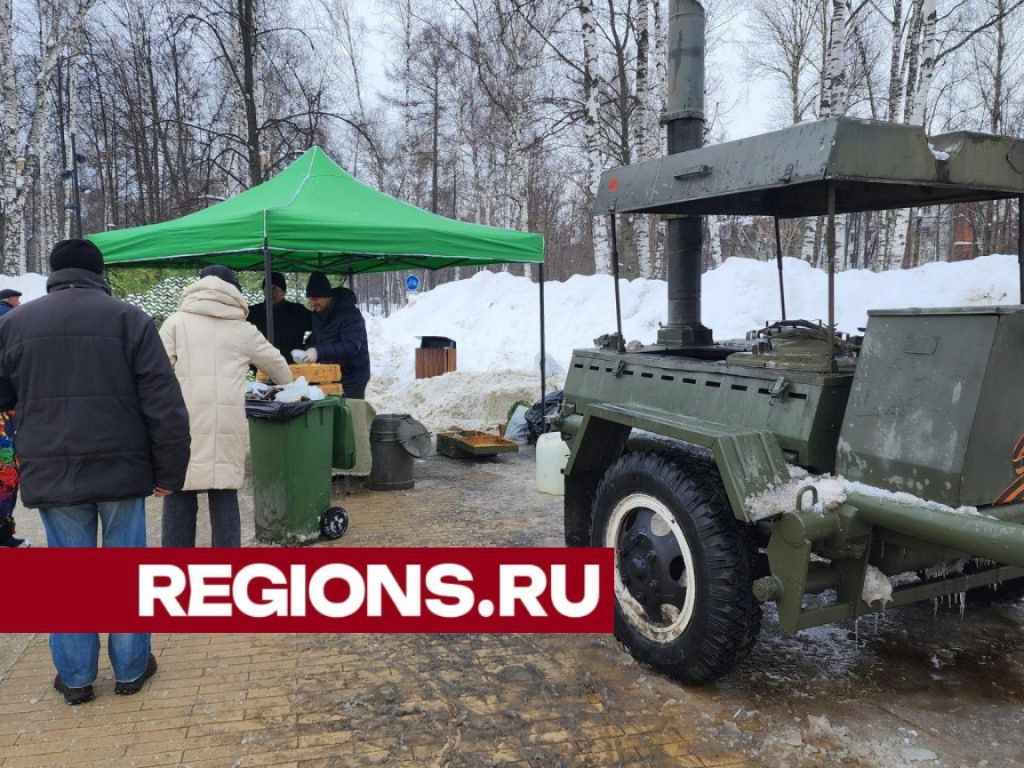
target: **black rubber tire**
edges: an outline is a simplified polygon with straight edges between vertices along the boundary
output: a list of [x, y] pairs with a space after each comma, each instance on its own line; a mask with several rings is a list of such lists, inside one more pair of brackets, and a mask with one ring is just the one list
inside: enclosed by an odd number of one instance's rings
[[349, 522], [348, 513], [342, 507], [331, 507], [321, 516], [320, 529], [323, 537], [330, 540], [340, 539], [346, 533]]
[[711, 682], [728, 673], [748, 655], [760, 630], [761, 610], [752, 593], [750, 543], [741, 524], [735, 519], [716, 468], [705, 460], [688, 461], [678, 456], [668, 456], [657, 453], [627, 453], [609, 467], [596, 490], [593, 514], [592, 545], [604, 547], [606, 530], [617, 502], [631, 493], [647, 493], [661, 501], [676, 518], [691, 552], [696, 586], [692, 618], [679, 636], [663, 644], [648, 638], [631, 624], [616, 599], [615, 634], [635, 657], [682, 683], [695, 684]]

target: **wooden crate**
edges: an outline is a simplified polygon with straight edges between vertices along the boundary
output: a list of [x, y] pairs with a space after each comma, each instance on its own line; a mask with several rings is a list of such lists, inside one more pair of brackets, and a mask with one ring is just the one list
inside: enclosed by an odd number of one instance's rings
[[[341, 367], [336, 364], [289, 364], [293, 380], [304, 377], [309, 384], [326, 384], [337, 383], [342, 380], [342, 374]], [[258, 371], [257, 376], [258, 381], [266, 383], [270, 378], [262, 371]]]
[[415, 352], [415, 378], [420, 379], [434, 377], [456, 370], [456, 348], [433, 349], [417, 348]]
[[436, 448], [438, 453], [453, 458], [487, 457], [506, 452], [517, 452], [519, 448], [517, 443], [502, 437], [485, 432], [469, 430], [444, 431], [437, 434]]

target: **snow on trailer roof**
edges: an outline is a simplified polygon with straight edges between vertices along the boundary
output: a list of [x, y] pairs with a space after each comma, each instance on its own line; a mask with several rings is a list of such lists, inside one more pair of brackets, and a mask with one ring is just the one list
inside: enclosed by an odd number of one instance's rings
[[687, 151], [603, 172], [593, 211], [595, 215], [620, 212], [702, 215], [727, 214], [778, 216], [782, 218], [827, 215], [828, 184], [836, 186], [836, 213], [1002, 199], [1024, 195], [1024, 141], [1018, 138], [966, 132], [927, 136], [923, 127], [847, 118], [835, 118], [798, 124], [775, 132]]

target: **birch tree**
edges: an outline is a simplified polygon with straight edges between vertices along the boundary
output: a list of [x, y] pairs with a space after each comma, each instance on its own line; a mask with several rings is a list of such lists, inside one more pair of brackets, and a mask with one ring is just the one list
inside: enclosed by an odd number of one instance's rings
[[15, 55], [14, 20], [11, 0], [0, 0], [0, 66], [3, 70], [2, 81], [4, 113], [4, 129], [0, 175], [2, 179], [3, 241], [2, 269], [5, 274], [17, 273], [24, 263], [24, 215], [30, 187], [25, 178], [52, 171], [40, 167], [39, 148], [43, 142], [42, 131], [49, 113], [49, 88], [61, 54], [76, 43], [87, 15], [96, 0], [80, 0], [74, 3], [54, 4], [40, 29], [40, 51], [35, 70], [28, 79], [31, 83], [23, 122], [19, 110], [18, 63]]
[[[637, 161], [643, 161], [652, 156], [648, 140], [649, 114], [652, 109], [649, 75], [649, 12], [650, 0], [636, 0], [636, 21], [635, 112], [631, 121], [633, 151]], [[639, 274], [644, 277], [653, 277], [650, 218], [642, 213], [633, 216], [633, 236], [638, 259]]]
[[[578, 4], [583, 56], [583, 74], [582, 83], [584, 108], [583, 121], [584, 141], [587, 158], [587, 196], [586, 205], [590, 209], [598, 191], [603, 164], [599, 131], [600, 80], [596, 24], [592, 0], [581, 0]], [[591, 216], [590, 221], [594, 258], [594, 273], [607, 274], [611, 272], [611, 254], [604, 216]]]
[[847, 0], [832, 0], [832, 14], [830, 28], [830, 35], [821, 95], [820, 117], [823, 119], [841, 116], [846, 112], [847, 89], [845, 51], [847, 35], [847, 25], [849, 9]]

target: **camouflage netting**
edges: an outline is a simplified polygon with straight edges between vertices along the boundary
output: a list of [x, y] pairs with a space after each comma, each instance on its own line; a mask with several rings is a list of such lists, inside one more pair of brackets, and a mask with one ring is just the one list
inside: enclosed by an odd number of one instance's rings
[[[124, 297], [125, 301], [140, 308], [152, 317], [159, 327], [170, 314], [178, 309], [182, 293], [185, 288], [198, 280], [196, 276], [166, 278], [144, 294], [134, 294]], [[261, 302], [264, 298], [258, 287], [254, 288], [243, 288], [243, 294], [247, 302], [251, 305]], [[305, 303], [304, 291], [297, 288], [290, 288], [287, 294], [287, 299], [300, 303]]]

